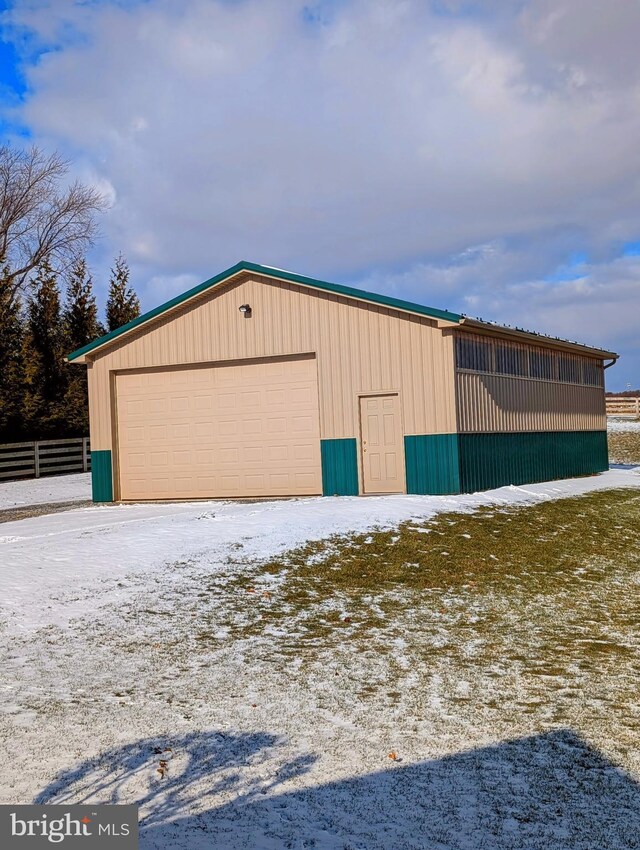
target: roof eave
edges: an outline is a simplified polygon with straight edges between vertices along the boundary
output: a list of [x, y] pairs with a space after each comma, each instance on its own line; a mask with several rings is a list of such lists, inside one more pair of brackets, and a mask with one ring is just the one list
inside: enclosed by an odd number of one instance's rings
[[242, 273], [250, 272], [275, 279], [350, 298], [429, 318], [435, 321], [455, 325], [459, 324], [462, 317], [458, 314], [424, 306], [382, 295], [302, 276], [282, 270], [245, 261], [240, 262], [210, 279], [147, 312], [130, 322], [67, 355], [67, 361], [82, 364], [87, 362], [87, 355], [96, 353], [104, 347], [136, 330], [160, 316], [168, 313], [189, 301]]
[[158, 306], [116, 329], [67, 355], [67, 362], [86, 363], [86, 355], [95, 351], [126, 335], [163, 314], [167, 313], [190, 300], [205, 292], [209, 289], [222, 282], [227, 281], [243, 271], [240, 262], [229, 269]]

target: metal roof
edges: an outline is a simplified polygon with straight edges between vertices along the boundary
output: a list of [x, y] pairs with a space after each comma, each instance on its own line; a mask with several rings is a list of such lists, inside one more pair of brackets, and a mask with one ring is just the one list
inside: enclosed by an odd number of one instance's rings
[[245, 261], [241, 261], [226, 270], [147, 312], [135, 319], [69, 354], [66, 360], [76, 361], [196, 297], [225, 283], [239, 274], [251, 272], [272, 278], [399, 310], [455, 325], [464, 330], [485, 332], [563, 348], [569, 348], [596, 357], [617, 359], [618, 354], [567, 340], [551, 337], [517, 328], [511, 328], [472, 318], [445, 310], [430, 307], [384, 295], [303, 276], [285, 270]]
[[306, 286], [416, 314], [457, 324], [463, 318], [458, 314], [425, 306], [383, 295], [303, 276], [283, 270], [246, 261], [242, 261], [219, 274], [147, 312], [135, 319], [69, 354], [67, 360], [72, 361], [101, 347], [197, 296], [224, 283], [234, 276], [244, 272], [252, 272], [281, 280]]

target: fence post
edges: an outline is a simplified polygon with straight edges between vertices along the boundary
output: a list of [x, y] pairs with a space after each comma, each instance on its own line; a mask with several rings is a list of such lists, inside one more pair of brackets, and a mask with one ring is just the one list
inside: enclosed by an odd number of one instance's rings
[[39, 442], [35, 440], [34, 444], [34, 462], [35, 478], [40, 478], [40, 467], [39, 446]]
[[82, 440], [82, 459], [83, 471], [86, 472], [88, 471], [88, 454], [87, 450], [88, 438], [84, 437]]

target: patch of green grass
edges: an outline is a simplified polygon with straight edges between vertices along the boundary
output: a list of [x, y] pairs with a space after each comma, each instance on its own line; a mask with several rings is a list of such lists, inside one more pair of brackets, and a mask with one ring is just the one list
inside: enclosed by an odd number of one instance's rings
[[122, 628], [114, 629], [112, 621], [87, 625], [95, 642], [162, 671], [160, 692], [182, 670], [204, 687], [206, 671], [223, 668], [256, 681], [281, 681], [309, 690], [317, 704], [345, 717], [388, 711], [402, 723], [433, 723], [434, 734], [467, 736], [469, 727], [502, 736], [561, 724], [594, 736], [624, 763], [632, 763], [640, 730], [637, 703], [640, 649], [640, 489], [621, 489], [515, 507], [487, 507], [474, 513], [439, 514], [429, 521], [404, 523], [398, 527], [314, 542], [266, 562], [251, 561], [234, 552], [227, 564], [208, 571], [201, 566], [177, 585], [167, 582], [159, 601], [156, 590], [121, 607]]
[[[631, 650], [620, 641], [606, 636], [615, 630], [623, 632], [637, 623], [638, 584], [628, 584], [640, 565], [640, 493], [636, 490], [618, 490], [512, 508], [484, 508], [472, 514], [441, 514], [424, 523], [407, 522], [394, 529], [341, 537], [311, 543], [227, 580], [223, 590], [217, 581], [208, 589], [216, 598], [216, 619], [220, 624], [222, 607], [230, 614], [221, 618], [234, 640], [264, 640], [270, 651], [294, 658], [305, 654], [316, 657], [325, 650], [348, 643], [352, 652], [366, 652], [396, 637], [413, 634], [429, 659], [467, 652], [476, 653], [472, 643], [492, 645], [496, 652], [503, 652], [506, 641], [527, 646], [534, 640], [542, 651], [539, 667], [529, 667], [533, 675], [554, 675], [555, 669], [565, 669], [565, 660], [549, 648], [554, 639], [561, 653], [579, 646], [581, 662], [626, 656]], [[528, 648], [520, 655], [512, 645], [507, 655], [514, 660], [527, 658]]]
[[602, 492], [569, 500], [554, 500], [535, 505], [507, 509], [483, 508], [472, 514], [441, 514], [426, 523], [407, 522], [394, 529], [311, 543], [265, 565], [265, 572], [276, 575], [287, 573], [289, 577], [282, 593], [308, 596], [314, 592], [323, 596], [340, 591], [349, 594], [378, 593], [382, 590], [402, 587], [413, 591], [454, 589], [474, 585], [506, 591], [511, 583], [530, 583], [533, 589], [543, 584], [545, 588], [573, 580], [572, 572], [598, 555], [612, 561], [627, 554], [631, 543], [640, 541], [640, 493], [635, 489]]
[[637, 431], [609, 432], [608, 436], [609, 458], [611, 463], [636, 463], [640, 464], [640, 427]]

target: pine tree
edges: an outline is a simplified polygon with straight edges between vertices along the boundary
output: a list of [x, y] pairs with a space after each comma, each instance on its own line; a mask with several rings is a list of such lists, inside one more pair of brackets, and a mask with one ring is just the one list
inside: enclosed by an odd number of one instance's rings
[[[73, 265], [68, 279], [64, 318], [65, 341], [67, 352], [75, 351], [99, 336], [101, 332], [97, 317], [97, 308], [91, 279], [85, 259], [80, 259]], [[89, 425], [87, 387], [87, 367], [66, 363], [67, 375], [67, 388], [64, 402], [66, 426], [66, 436], [83, 436], [88, 434]]]
[[0, 274], [0, 442], [8, 442], [17, 441], [25, 437], [23, 411], [25, 388], [25, 373], [22, 352], [24, 325], [20, 301], [12, 296], [11, 277], [5, 264]]
[[129, 286], [130, 269], [121, 253], [116, 260], [115, 265], [111, 272], [109, 291], [106, 308], [107, 330], [112, 331], [140, 316], [140, 307], [139, 300], [133, 288]]
[[93, 282], [84, 259], [79, 259], [72, 267], [68, 278], [65, 309], [64, 314], [66, 330], [70, 350], [75, 350], [87, 344], [100, 335], [100, 327], [98, 322], [96, 300], [93, 291]]
[[34, 292], [28, 306], [28, 332], [25, 336], [24, 345], [27, 388], [25, 399], [25, 416], [33, 439], [68, 436], [65, 420], [65, 395], [67, 390], [66, 335], [60, 305], [60, 294], [57, 279], [48, 261], [44, 260], [38, 268], [34, 281]]

